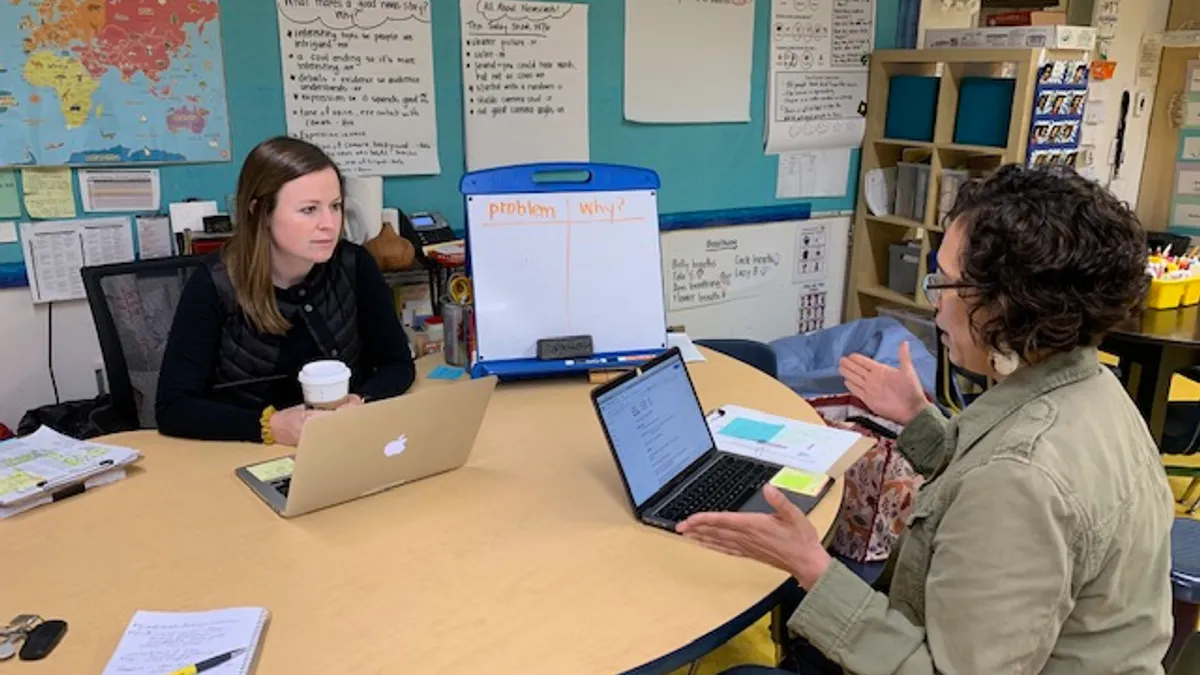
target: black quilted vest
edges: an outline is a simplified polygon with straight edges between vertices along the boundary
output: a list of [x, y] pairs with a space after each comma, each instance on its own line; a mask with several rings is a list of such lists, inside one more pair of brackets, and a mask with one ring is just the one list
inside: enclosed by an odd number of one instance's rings
[[[357, 320], [355, 252], [350, 244], [341, 242], [327, 263], [317, 264], [301, 283], [283, 291], [276, 289], [276, 298], [282, 315], [295, 327], [300, 326], [307, 330], [325, 357], [342, 360], [354, 373], [358, 373], [361, 350]], [[224, 309], [216, 374], [213, 383], [213, 395], [218, 399], [244, 407], [265, 408], [267, 392], [279, 376], [275, 370], [284, 336], [261, 333], [251, 325], [238, 305], [231, 280], [219, 253], [214, 253], [204, 262], [212, 277]], [[295, 378], [296, 372], [283, 376]]]

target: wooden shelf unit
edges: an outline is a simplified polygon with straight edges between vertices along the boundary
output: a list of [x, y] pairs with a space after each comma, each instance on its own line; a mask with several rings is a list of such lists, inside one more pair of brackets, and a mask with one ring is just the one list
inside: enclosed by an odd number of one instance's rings
[[[1088, 52], [1080, 50], [1016, 49], [915, 49], [911, 50], [877, 50], [871, 54], [869, 74], [869, 99], [861, 157], [861, 174], [876, 168], [895, 166], [906, 149], [919, 149], [931, 152], [929, 177], [923, 221], [890, 215], [874, 216], [866, 205], [865, 192], [860, 186], [851, 236], [852, 248], [845, 313], [847, 321], [874, 316], [881, 306], [912, 310], [931, 315], [933, 308], [921, 292], [919, 280], [928, 272], [928, 256], [939, 245], [943, 226], [937, 220], [942, 168], [964, 165], [969, 169], [988, 170], [1004, 164], [1025, 162], [1039, 68], [1047, 60], [1088, 60]], [[958, 144], [953, 142], [961, 79], [976, 76], [1016, 79], [1006, 146], [996, 147]], [[939, 89], [932, 142], [885, 138], [890, 78], [895, 75], [917, 75], [939, 77]], [[887, 287], [889, 244], [915, 239], [922, 245], [918, 266], [918, 287], [913, 295], [896, 292]]]

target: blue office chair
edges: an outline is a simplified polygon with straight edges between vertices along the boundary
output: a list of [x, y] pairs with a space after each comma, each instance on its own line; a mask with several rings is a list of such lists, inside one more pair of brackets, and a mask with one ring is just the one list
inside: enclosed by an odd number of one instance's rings
[[1173, 523], [1171, 537], [1172, 561], [1171, 579], [1174, 597], [1174, 631], [1171, 646], [1164, 661], [1164, 667], [1171, 673], [1173, 664], [1182, 653], [1184, 646], [1196, 631], [1197, 622], [1200, 617], [1200, 522], [1191, 518], [1177, 517]]
[[731, 357], [752, 366], [774, 378], [778, 377], [778, 368], [776, 355], [769, 345], [752, 340], [744, 339], [703, 339], [695, 340], [695, 344], [708, 348]]

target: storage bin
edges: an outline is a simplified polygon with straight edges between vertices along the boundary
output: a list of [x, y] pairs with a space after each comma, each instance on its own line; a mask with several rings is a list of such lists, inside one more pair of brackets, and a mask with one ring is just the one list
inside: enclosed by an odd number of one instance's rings
[[1184, 291], [1184, 295], [1181, 304], [1184, 306], [1190, 306], [1200, 304], [1200, 275], [1187, 279], [1187, 284]]
[[897, 166], [895, 204], [895, 215], [899, 217], [922, 221], [925, 215], [930, 168], [929, 164], [921, 164], [905, 162], [899, 162]]
[[943, 169], [941, 173], [939, 191], [937, 224], [944, 224], [943, 220], [953, 207], [960, 187], [970, 178], [969, 170], [951, 169]]
[[909, 296], [914, 296], [916, 292], [920, 252], [920, 242], [908, 241], [889, 245], [888, 287], [893, 291]]
[[1180, 306], [1186, 289], [1191, 279], [1152, 279], [1146, 301], [1146, 306], [1152, 309], [1172, 309]]
[[877, 311], [878, 316], [891, 318], [897, 321], [911, 333], [918, 338], [931, 354], [937, 355], [937, 329], [934, 321], [929, 315], [922, 315], [896, 308], [886, 307], [880, 307]]
[[953, 141], [958, 144], [1003, 147], [1007, 145], [1015, 88], [1015, 80], [1007, 78], [965, 77], [960, 82], [959, 96]]
[[885, 138], [929, 142], [933, 140], [940, 81], [939, 77], [910, 75], [895, 75], [889, 78], [889, 89], [884, 132]]

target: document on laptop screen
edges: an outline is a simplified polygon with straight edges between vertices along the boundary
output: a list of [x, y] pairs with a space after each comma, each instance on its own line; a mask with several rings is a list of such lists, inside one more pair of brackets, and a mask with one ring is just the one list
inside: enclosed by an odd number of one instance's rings
[[601, 395], [597, 400], [601, 420], [607, 430], [635, 504], [640, 506], [668, 482], [713, 446], [705, 418], [692, 388], [682, 359], [674, 356], [641, 376], [632, 379]]

